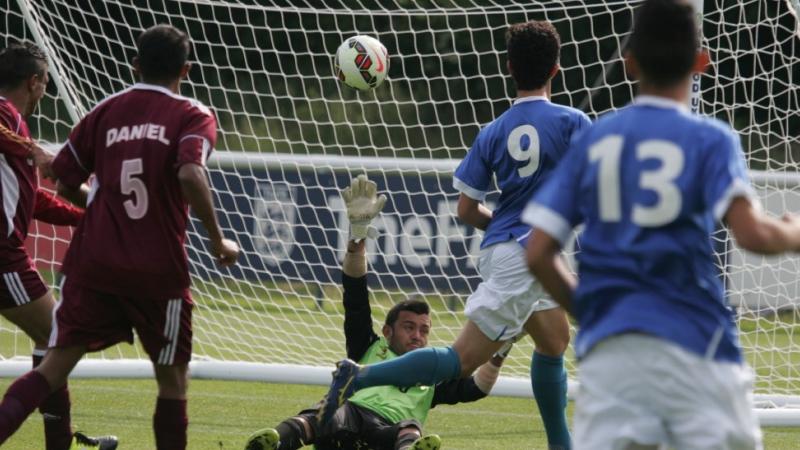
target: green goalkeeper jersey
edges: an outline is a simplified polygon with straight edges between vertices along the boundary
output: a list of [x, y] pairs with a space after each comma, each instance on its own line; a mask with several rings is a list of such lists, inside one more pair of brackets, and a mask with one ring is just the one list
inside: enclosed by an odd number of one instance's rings
[[[393, 386], [376, 386], [357, 391], [348, 401], [352, 403], [368, 409], [380, 415], [394, 424], [403, 420], [415, 419], [421, 423], [425, 422], [433, 400], [435, 389], [428, 386], [420, 386], [409, 388], [400, 388]], [[369, 347], [363, 357], [359, 360], [359, 364], [371, 364], [397, 358], [396, 354], [390, 350], [388, 343], [382, 336]]]
[[[362, 408], [366, 408], [393, 423], [414, 418], [422, 424], [426, 420], [429, 410], [439, 404], [452, 404], [475, 401], [486, 396], [476, 385], [473, 377], [442, 382], [434, 387], [421, 386], [407, 389], [390, 386], [381, 386], [366, 388], [355, 393], [348, 401]], [[348, 357], [362, 364], [369, 364], [383, 361], [398, 357], [390, 349], [386, 339], [376, 334], [372, 327], [373, 323], [369, 301], [369, 293], [366, 276], [354, 278], [342, 273], [343, 301], [345, 312], [344, 331]]]

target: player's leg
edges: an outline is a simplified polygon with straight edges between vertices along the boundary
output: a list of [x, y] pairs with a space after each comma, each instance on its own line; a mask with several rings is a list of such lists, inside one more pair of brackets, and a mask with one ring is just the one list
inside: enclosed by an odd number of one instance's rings
[[85, 347], [74, 346], [74, 347], [51, 349], [38, 367], [19, 378], [9, 387], [0, 405], [0, 445], [13, 434], [27, 417], [56, 389], [64, 384], [69, 374], [85, 352]]
[[39, 365], [47, 350], [52, 326], [52, 313], [56, 303], [51, 293], [42, 280], [35, 268], [31, 267], [26, 270], [2, 274], [3, 280], [0, 284], [0, 295], [3, 306], [9, 305], [13, 300], [16, 304], [0, 310], [0, 314], [18, 327], [34, 341], [34, 349], [32, 357], [34, 369]]
[[359, 434], [368, 448], [378, 450], [416, 450], [429, 449], [436, 450], [441, 446], [441, 440], [437, 435], [422, 436], [422, 425], [417, 419], [407, 419], [394, 423], [382, 416], [366, 408], [354, 405], [356, 411], [361, 420]]
[[382, 363], [361, 367], [354, 379], [353, 386], [355, 390], [373, 386], [390, 385], [401, 387], [407, 387], [419, 385], [434, 385], [439, 382], [450, 379], [457, 378], [480, 365], [475, 361], [485, 354], [487, 359], [493, 353], [491, 348], [499, 348], [499, 343], [489, 342], [488, 347], [481, 342], [475, 343], [474, 348], [467, 344], [473, 337], [479, 338], [484, 335], [474, 325], [468, 322], [462, 330], [461, 334], [452, 347], [436, 347], [419, 349], [409, 352], [404, 355]]
[[306, 422], [301, 418], [297, 417], [293, 417], [285, 420], [279, 424], [274, 428], [266, 428], [255, 432], [249, 437], [244, 450], [295, 450], [312, 443], [311, 433]]
[[153, 426], [157, 450], [182, 450], [186, 448], [188, 420], [187, 410], [188, 364], [191, 358], [192, 338], [192, 330], [191, 321], [193, 305], [188, 289], [181, 297], [163, 300], [154, 299], [121, 299], [119, 304], [128, 320], [133, 324], [144, 348], [153, 363], [158, 389], [158, 393], [153, 420]]
[[407, 424], [400, 423], [394, 448], [393, 450], [438, 450], [441, 446], [441, 438], [437, 435], [432, 435], [422, 436], [421, 426], [417, 421], [413, 421], [417, 423]]
[[433, 434], [429, 435], [422, 436], [415, 440], [407, 450], [438, 450], [441, 448], [442, 444], [441, 438], [438, 435]]
[[[24, 331], [34, 342], [35, 348], [32, 356], [34, 369], [39, 366], [46, 351], [51, 329], [52, 314], [55, 304], [52, 294], [44, 288], [46, 293], [31, 302], [15, 308], [3, 310], [4, 317]], [[57, 389], [38, 407], [43, 417], [45, 434], [45, 448], [49, 450], [60, 450], [68, 447], [73, 438], [70, 413], [70, 399], [67, 382]], [[44, 283], [39, 282], [43, 288]]]
[[461, 368], [461, 376], [464, 377], [470, 376], [477, 368], [488, 361], [503, 345], [505, 341], [491, 340], [479, 327], [477, 323], [468, 319], [452, 347], [458, 355]]
[[[44, 340], [50, 348], [41, 363], [31, 372], [18, 380], [30, 385], [19, 388], [31, 393], [33, 389], [44, 394], [46, 398], [53, 390], [57, 396], [61, 388], [65, 386], [69, 374], [85, 352], [99, 350], [123, 341], [132, 342], [132, 335], [129, 324], [121, 317], [114, 305], [113, 298], [88, 290], [67, 281], [62, 287], [62, 301], [54, 308], [51, 294], [47, 294], [31, 303], [41, 309], [36, 312], [24, 313], [26, 319], [40, 321], [42, 315], [48, 318], [48, 329], [52, 328], [49, 339]], [[114, 449], [117, 445], [116, 437], [89, 438], [76, 432], [70, 440], [73, 446], [80, 442], [80, 448]], [[20, 276], [23, 286], [29, 286], [27, 277]], [[18, 387], [16, 381], [9, 389], [9, 394]], [[68, 393], [63, 389], [62, 393], [68, 406]], [[38, 325], [40, 334], [44, 325]], [[34, 271], [37, 281], [41, 278]], [[44, 398], [36, 403], [41, 404]], [[30, 287], [29, 292], [35, 291]], [[48, 389], [41, 389], [46, 385]]]
[[[7, 292], [8, 296], [21, 305], [2, 310], [4, 317], [22, 329], [34, 342], [35, 347], [32, 356], [33, 368], [39, 366], [46, 352], [52, 326], [52, 313], [56, 304], [52, 294], [34, 267], [31, 266], [23, 270], [3, 274], [3, 286]], [[72, 429], [70, 409], [71, 405], [67, 382], [57, 389], [38, 407], [43, 418], [45, 437], [45, 449], [50, 450], [64, 450], [76, 439], [86, 440], [95, 439], [79, 434], [75, 436]]]
[[534, 340], [536, 348], [532, 358], [530, 371], [532, 388], [544, 425], [550, 449], [571, 449], [571, 440], [566, 417], [567, 397], [567, 375], [564, 365], [563, 355], [569, 343], [569, 325], [565, 311], [548, 300], [543, 299], [538, 302], [543, 304], [542, 309], [535, 311], [525, 324], [525, 330]]
[[[249, 437], [244, 450], [295, 450], [305, 446], [314, 444], [317, 436], [316, 427], [317, 422], [316, 417], [319, 408], [317, 407], [301, 411], [298, 415], [286, 419], [279, 424], [274, 428], [266, 428], [255, 432]], [[335, 424], [335, 418], [330, 422]]]
[[394, 450], [408, 450], [414, 442], [420, 438], [422, 433], [420, 428], [416, 426], [408, 425], [410, 426], [401, 427], [396, 433], [396, 439], [394, 447]]
[[55, 301], [42, 282], [43, 291], [36, 297], [32, 297], [34, 300], [23, 303], [18, 306], [7, 308], [0, 310], [0, 314], [27, 334], [34, 342], [35, 348], [46, 351], [51, 330], [52, 322], [52, 312], [55, 305]]
[[157, 450], [181, 450], [186, 449], [188, 420], [187, 410], [188, 372], [188, 362], [179, 364], [167, 365], [154, 364], [155, 377], [158, 384], [158, 395], [153, 420], [153, 425]]

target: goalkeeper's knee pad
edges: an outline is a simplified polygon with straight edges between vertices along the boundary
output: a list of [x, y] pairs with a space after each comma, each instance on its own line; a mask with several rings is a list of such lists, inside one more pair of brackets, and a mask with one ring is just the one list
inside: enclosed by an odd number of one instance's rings
[[[422, 431], [422, 427], [420, 423], [413, 419], [411, 420], [403, 420], [390, 429], [394, 432], [394, 446], [395, 450], [404, 450], [410, 448], [415, 441], [421, 437]], [[405, 430], [410, 430], [409, 432], [403, 433], [401, 432]], [[386, 448], [392, 448], [389, 444]]]
[[297, 418], [289, 418], [279, 424], [276, 428], [280, 437], [280, 443], [279, 450], [293, 450], [298, 449], [309, 443], [310, 439], [310, 436], [306, 436], [306, 432], [303, 424]]
[[408, 433], [398, 436], [395, 445], [395, 450], [405, 450], [409, 448], [416, 440], [420, 438], [420, 434], [415, 433], [411, 432], [413, 433]]

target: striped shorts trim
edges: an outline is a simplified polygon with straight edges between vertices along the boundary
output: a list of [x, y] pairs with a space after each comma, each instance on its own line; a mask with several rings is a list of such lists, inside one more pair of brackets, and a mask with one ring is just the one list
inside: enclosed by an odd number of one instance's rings
[[168, 339], [168, 344], [160, 351], [157, 363], [164, 365], [170, 365], [174, 363], [175, 353], [181, 324], [180, 319], [181, 315], [182, 299], [171, 299], [168, 302], [164, 332], [164, 337]]
[[24, 286], [18, 272], [2, 273], [6, 288], [17, 305], [20, 306], [27, 303], [30, 303], [31, 299]]
[[48, 292], [49, 288], [39, 274], [32, 264], [30, 266], [11, 272], [0, 272], [2, 279], [0, 283], [0, 309], [13, 308], [26, 305], [42, 297]]

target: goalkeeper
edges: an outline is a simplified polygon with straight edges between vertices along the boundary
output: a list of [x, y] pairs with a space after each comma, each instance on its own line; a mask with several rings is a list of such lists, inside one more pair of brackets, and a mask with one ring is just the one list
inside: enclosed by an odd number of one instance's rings
[[[319, 450], [346, 448], [367, 448], [377, 450], [435, 450], [441, 447], [441, 439], [435, 435], [421, 436], [422, 426], [426, 419], [429, 409], [439, 404], [450, 404], [475, 401], [486, 396], [494, 385], [504, 358], [510, 348], [510, 343], [469, 378], [447, 381], [433, 387], [421, 386], [404, 389], [391, 386], [372, 387], [358, 391], [337, 410], [332, 420], [322, 427], [317, 422], [318, 405], [280, 423], [277, 427], [257, 431], [249, 439], [245, 450], [274, 450], [297, 449], [305, 445], [313, 445]], [[348, 358], [363, 364], [369, 364], [394, 358], [407, 352], [427, 345], [431, 324], [428, 304], [424, 301], [409, 299], [394, 305], [388, 313], [380, 337], [374, 332], [368, 295], [365, 239], [376, 235], [369, 223], [382, 209], [386, 200], [384, 195], [376, 196], [376, 184], [360, 174], [342, 193], [350, 221], [350, 237], [342, 268], [343, 303], [345, 310], [344, 328]]]

